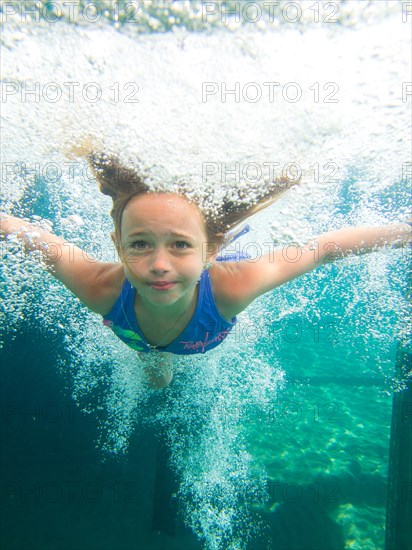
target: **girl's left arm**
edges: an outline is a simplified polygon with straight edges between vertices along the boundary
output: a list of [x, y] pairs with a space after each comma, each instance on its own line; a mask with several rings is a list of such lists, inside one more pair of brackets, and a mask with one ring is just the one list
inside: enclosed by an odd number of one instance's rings
[[302, 247], [294, 242], [252, 261], [243, 261], [238, 263], [235, 268], [231, 270], [225, 287], [225, 298], [228, 303], [243, 305], [242, 310], [257, 297], [310, 271], [322, 265], [345, 257], [351, 254], [359, 255], [375, 251], [379, 248], [387, 246], [398, 248], [412, 242], [412, 224], [408, 223], [398, 223], [375, 227], [367, 226], [342, 229], [325, 233], [311, 240]]

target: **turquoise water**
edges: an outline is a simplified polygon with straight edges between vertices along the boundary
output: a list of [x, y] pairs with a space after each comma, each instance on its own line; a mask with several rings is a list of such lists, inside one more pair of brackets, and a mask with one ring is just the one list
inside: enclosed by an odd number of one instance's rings
[[[1, 548], [11, 549], [136, 550], [157, 549], [377, 549], [384, 548], [387, 477], [396, 347], [409, 348], [410, 312], [406, 298], [408, 261], [407, 249], [387, 250], [326, 265], [260, 298], [240, 315], [236, 329], [223, 345], [202, 357], [177, 358], [172, 386], [159, 393], [146, 390], [135, 354], [106, 331], [97, 315], [87, 311], [66, 289], [43, 271], [38, 259], [21, 255], [12, 241], [2, 246], [1, 487]], [[138, 23], [129, 23], [130, 11], [117, 18], [112, 2], [94, 2], [108, 12], [99, 21], [64, 15], [55, 23], [9, 16], [2, 33], [4, 81], [28, 85], [70, 82], [97, 82], [102, 90], [102, 101], [92, 103], [77, 95], [72, 103], [65, 93], [59, 102], [22, 100], [20, 92], [9, 96], [2, 106], [3, 140], [2, 208], [13, 214], [52, 225], [54, 231], [105, 262], [116, 260], [110, 239], [109, 200], [99, 194], [81, 159], [68, 157], [67, 145], [90, 133], [129, 159], [141, 158], [149, 168], [154, 185], [185, 176], [216, 204], [223, 184], [219, 174], [205, 186], [201, 163], [234, 163], [300, 162], [303, 186], [251, 220], [253, 231], [239, 240], [241, 246], [275, 241], [279, 246], [343, 226], [386, 223], [405, 219], [411, 207], [409, 164], [410, 101], [402, 102], [401, 85], [410, 75], [410, 32], [402, 20], [402, 2], [338, 2], [338, 23], [315, 22], [313, 2], [298, 2], [303, 16], [295, 24], [285, 20], [282, 1], [273, 22], [262, 16], [259, 25], [214, 15], [203, 22], [201, 2], [145, 2]], [[202, 82], [298, 82], [304, 92], [300, 102], [202, 102]], [[337, 82], [339, 103], [313, 102], [313, 83]], [[114, 93], [129, 82], [139, 83], [139, 103], [114, 102]], [[339, 171], [332, 178], [329, 163]], [[49, 12], [53, 3], [41, 2]], [[328, 10], [319, 4], [320, 17]], [[241, 188], [246, 182], [228, 182]], [[77, 162], [70, 173], [68, 162]]]

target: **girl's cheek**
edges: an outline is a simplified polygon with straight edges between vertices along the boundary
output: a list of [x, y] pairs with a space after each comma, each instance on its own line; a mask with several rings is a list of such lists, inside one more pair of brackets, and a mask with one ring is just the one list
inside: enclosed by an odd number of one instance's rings
[[125, 273], [128, 275], [128, 278], [132, 278], [134, 282], [139, 282], [142, 278], [141, 266], [135, 263], [125, 263], [123, 264]]
[[141, 269], [144, 263], [141, 258], [132, 254], [127, 254], [129, 255], [125, 255], [122, 259], [123, 264], [127, 266], [129, 269], [133, 270], [137, 269]]

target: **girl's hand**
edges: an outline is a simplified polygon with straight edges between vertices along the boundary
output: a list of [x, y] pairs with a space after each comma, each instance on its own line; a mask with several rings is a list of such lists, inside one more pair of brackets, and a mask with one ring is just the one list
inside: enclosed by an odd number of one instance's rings
[[24, 222], [18, 218], [9, 215], [3, 212], [0, 212], [0, 228], [1, 236], [10, 234], [18, 231], [20, 227]]
[[24, 244], [26, 251], [42, 248], [42, 238], [45, 233], [44, 229], [20, 218], [1, 212], [0, 215], [0, 240], [5, 240], [8, 235], [15, 235]]

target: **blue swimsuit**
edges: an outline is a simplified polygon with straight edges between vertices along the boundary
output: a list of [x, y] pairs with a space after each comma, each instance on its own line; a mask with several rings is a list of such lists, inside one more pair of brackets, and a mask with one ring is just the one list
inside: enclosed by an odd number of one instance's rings
[[[234, 316], [229, 322], [222, 317], [217, 308], [214, 297], [208, 270], [204, 270], [200, 277], [196, 310], [190, 322], [181, 334], [172, 342], [164, 347], [156, 347], [156, 350], [182, 355], [204, 353], [218, 346], [226, 337], [238, 320]], [[131, 286], [130, 282], [126, 279], [123, 284], [121, 292], [110, 312], [103, 319], [103, 324], [111, 328], [116, 335], [131, 348], [140, 352], [150, 352], [154, 349], [146, 341], [139, 327], [134, 311], [136, 289]], [[250, 258], [250, 256], [238, 253], [218, 257], [216, 261], [237, 261]], [[248, 226], [233, 238], [232, 242], [250, 229]]]

